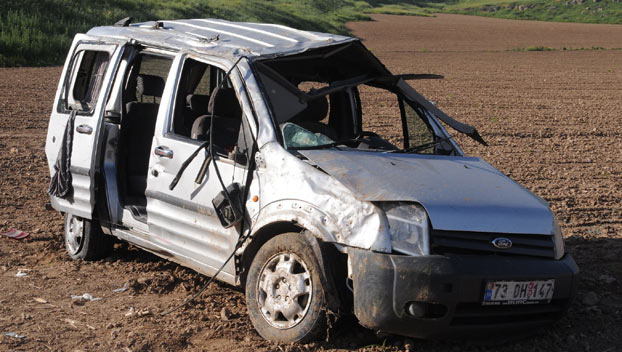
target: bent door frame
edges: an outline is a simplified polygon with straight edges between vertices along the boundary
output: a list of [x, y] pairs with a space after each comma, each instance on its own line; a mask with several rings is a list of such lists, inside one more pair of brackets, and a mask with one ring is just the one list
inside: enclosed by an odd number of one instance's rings
[[75, 117], [73, 135], [73, 147], [71, 153], [72, 192], [65, 198], [51, 196], [51, 201], [55, 209], [87, 219], [92, 219], [96, 196], [95, 192], [96, 156], [100, 140], [104, 106], [111, 89], [110, 81], [115, 75], [127, 41], [121, 39], [103, 38], [95, 37], [83, 34], [77, 34], [74, 40], [61, 77], [54, 102], [54, 106], [50, 118], [46, 143], [46, 154], [51, 175], [55, 173], [54, 166], [62, 143], [64, 131], [72, 111], [61, 109], [60, 103], [65, 91], [74, 85], [74, 75], [76, 64], [80, 65], [83, 51], [91, 51], [108, 52], [109, 58], [96, 99], [94, 106], [90, 112], [86, 114], [78, 112]]

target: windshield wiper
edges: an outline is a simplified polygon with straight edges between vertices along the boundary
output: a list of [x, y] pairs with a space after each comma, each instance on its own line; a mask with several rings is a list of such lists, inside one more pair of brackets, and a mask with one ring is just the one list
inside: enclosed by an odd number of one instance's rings
[[399, 150], [391, 151], [389, 152], [398, 153], [414, 153], [427, 149], [436, 145], [442, 142], [449, 140], [453, 138], [454, 137], [450, 136], [448, 137], [442, 138], [434, 140], [434, 141], [415, 146]]

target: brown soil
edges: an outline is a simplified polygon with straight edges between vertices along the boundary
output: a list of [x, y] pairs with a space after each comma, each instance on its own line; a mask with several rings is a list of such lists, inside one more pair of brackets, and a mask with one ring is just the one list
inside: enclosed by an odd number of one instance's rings
[[[588, 48], [595, 46], [614, 48], [622, 46], [622, 26], [541, 23], [445, 15], [436, 18], [376, 16], [377, 22], [351, 23], [352, 30], [395, 73], [443, 73], [445, 80], [413, 82], [414, 86], [449, 114], [478, 127], [490, 146], [485, 148], [463, 138], [458, 139], [468, 154], [483, 158], [549, 202], [562, 223], [569, 250], [583, 271], [578, 296], [567, 317], [552, 327], [539, 332], [536, 336], [494, 347], [443, 342], [414, 341], [393, 336], [379, 337], [346, 319], [333, 328], [330, 339], [306, 345], [279, 345], [262, 340], [254, 331], [246, 315], [243, 294], [224, 284], [213, 284], [198, 301], [185, 309], [163, 318], [154, 315], [182, 301], [206, 280], [202, 275], [120, 243], [111, 257], [98, 263], [70, 261], [63, 250], [61, 215], [44, 209], [49, 178], [44, 153], [45, 130], [61, 68], [0, 69], [0, 232], [12, 227], [31, 232], [31, 236], [21, 241], [0, 238], [0, 350], [198, 350], [214, 351], [399, 350], [493, 350], [616, 351], [622, 346], [622, 262], [622, 121], [619, 114], [622, 50], [591, 51], [516, 52], [511, 49], [533, 46]], [[73, 305], [71, 296], [87, 293], [104, 299]], [[127, 283], [130, 288], [120, 294], [111, 291]], [[7, 331], [27, 336], [23, 339], [4, 336]], [[28, 273], [26, 277], [15, 277], [18, 270]], [[226, 307], [225, 320], [220, 313]]]

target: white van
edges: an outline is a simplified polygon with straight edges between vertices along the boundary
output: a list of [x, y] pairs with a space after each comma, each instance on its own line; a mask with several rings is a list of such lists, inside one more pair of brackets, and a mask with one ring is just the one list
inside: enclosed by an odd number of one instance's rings
[[406, 81], [442, 78], [433, 74], [394, 75], [356, 38], [297, 30], [274, 24], [238, 23], [212, 19], [172, 20], [133, 24], [127, 18], [113, 26], [97, 27], [74, 38], [58, 87], [48, 129], [46, 153], [52, 178], [49, 191], [52, 206], [65, 215], [65, 244], [71, 258], [89, 260], [105, 257], [115, 237], [232, 285], [245, 287], [249, 315], [257, 331], [267, 339], [287, 342], [308, 341], [323, 333], [328, 313], [354, 313], [364, 327], [419, 338], [453, 338], [502, 332], [511, 334], [552, 323], [567, 311], [575, 292], [578, 268], [565, 250], [560, 226], [546, 203], [479, 158], [466, 157], [445, 126], [485, 144], [475, 128], [452, 119], [415, 91]]

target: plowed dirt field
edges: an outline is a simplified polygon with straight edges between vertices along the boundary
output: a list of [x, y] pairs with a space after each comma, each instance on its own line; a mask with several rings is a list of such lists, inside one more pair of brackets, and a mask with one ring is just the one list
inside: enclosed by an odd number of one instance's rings
[[[445, 80], [414, 81], [412, 85], [452, 116], [476, 126], [490, 145], [484, 148], [460, 137], [459, 141], [468, 155], [480, 156], [550, 203], [564, 230], [567, 251], [575, 257], [582, 274], [577, 297], [568, 315], [552, 327], [538, 332], [535, 336], [496, 346], [445, 342], [416, 341], [395, 336], [379, 336], [358, 326], [350, 317], [336, 322], [328, 340], [304, 345], [280, 345], [264, 341], [254, 331], [246, 315], [243, 293], [224, 284], [213, 284], [195, 303], [164, 318], [156, 315], [186, 298], [201, 286], [206, 277], [121, 243], [111, 257], [99, 262], [71, 262], [63, 248], [61, 215], [44, 209], [49, 178], [44, 152], [44, 140], [60, 67], [0, 69], [0, 231], [16, 228], [32, 233], [25, 240], [0, 239], [0, 350], [49, 351], [131, 351], [167, 350], [220, 351], [338, 351], [355, 350], [376, 351], [413, 350], [422, 351], [622, 351], [622, 117], [622, 50], [612, 50], [622, 46], [622, 26], [537, 23], [448, 15], [433, 18], [384, 16], [375, 16], [376, 22], [352, 23], [349, 28], [395, 73], [443, 73]], [[74, 305], [71, 296], [87, 293], [103, 299]], [[516, 51], [536, 46], [551, 47], [556, 51]], [[385, 96], [372, 96], [381, 108], [377, 114], [382, 117]], [[119, 293], [112, 292], [127, 283], [130, 289]], [[4, 336], [11, 331], [25, 338]], [[15, 276], [21, 270], [26, 276]]]

